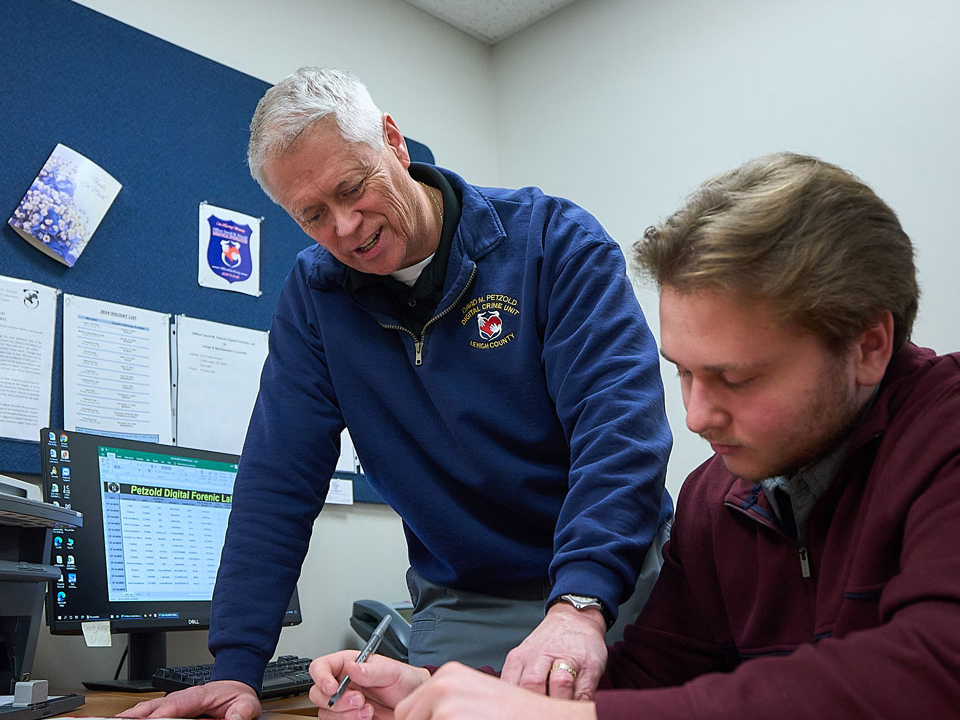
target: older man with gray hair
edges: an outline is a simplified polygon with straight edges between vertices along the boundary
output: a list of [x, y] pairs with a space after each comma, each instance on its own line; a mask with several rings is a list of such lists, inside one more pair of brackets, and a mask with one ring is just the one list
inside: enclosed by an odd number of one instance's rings
[[403, 519], [410, 559], [407, 578], [415, 608], [410, 653], [412, 665], [438, 665], [451, 660], [498, 669], [509, 682], [556, 697], [592, 698], [607, 657], [604, 637], [623, 603], [633, 596], [632, 620], [657, 574], [673, 508], [663, 480], [670, 447], [656, 347], [627, 277], [621, 250], [592, 216], [572, 203], [531, 188], [510, 190], [472, 186], [450, 170], [412, 162], [405, 139], [391, 115], [380, 112], [361, 83], [346, 72], [304, 67], [266, 92], [252, 120], [249, 159], [252, 175], [317, 244], [301, 253], [279, 298], [259, 395], [245, 442], [214, 600], [209, 644], [216, 657], [214, 682], [135, 709], [127, 716], [210, 714], [244, 720], [259, 712], [256, 695], [338, 456], [341, 430], [348, 428], [370, 482]]

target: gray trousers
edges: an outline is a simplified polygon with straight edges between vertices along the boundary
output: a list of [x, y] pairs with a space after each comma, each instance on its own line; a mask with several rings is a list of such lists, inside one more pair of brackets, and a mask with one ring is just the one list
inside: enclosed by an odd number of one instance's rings
[[[411, 569], [407, 570], [407, 582], [414, 608], [409, 647], [409, 663], [417, 666], [438, 665], [454, 660], [476, 668], [488, 666], [500, 672], [507, 653], [522, 642], [543, 619], [551, 587], [546, 578], [528, 583], [519, 588], [511, 588], [511, 597], [503, 597], [440, 586], [426, 580]], [[669, 537], [672, 524], [672, 517], [662, 523], [642, 566], [635, 592], [619, 609], [617, 621], [607, 633], [606, 640], [609, 645], [621, 639], [624, 627], [634, 621], [648, 598], [662, 565], [662, 547]]]

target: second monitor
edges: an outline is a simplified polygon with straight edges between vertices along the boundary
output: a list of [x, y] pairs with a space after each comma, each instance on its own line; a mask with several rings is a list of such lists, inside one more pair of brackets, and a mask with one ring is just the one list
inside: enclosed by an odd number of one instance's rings
[[[226, 529], [239, 457], [227, 454], [47, 428], [41, 431], [45, 500], [84, 513], [84, 527], [55, 531], [49, 563], [61, 568], [61, 580], [53, 582], [47, 597], [46, 615], [52, 634], [80, 634], [85, 623], [109, 623], [111, 633], [129, 633], [128, 680], [83, 682], [88, 688], [153, 691], [150, 680], [157, 667], [166, 666], [165, 632], [209, 628], [212, 595]], [[299, 624], [301, 618], [298, 596], [295, 590], [283, 624]]]

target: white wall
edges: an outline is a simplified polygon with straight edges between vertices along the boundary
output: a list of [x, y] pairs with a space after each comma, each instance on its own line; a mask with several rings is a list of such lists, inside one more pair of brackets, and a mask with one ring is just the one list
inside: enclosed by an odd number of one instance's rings
[[[568, 196], [596, 214], [627, 252], [646, 227], [669, 215], [701, 180], [757, 155], [784, 149], [811, 153], [854, 171], [896, 210], [917, 248], [922, 298], [914, 339], [943, 351], [957, 350], [960, 250], [952, 218], [959, 203], [960, 119], [960, 5], [953, 0], [818, 0], [767, 2], [756, 0], [591, 0], [577, 2], [496, 46], [494, 55], [500, 183], [509, 186], [536, 184], [553, 193]], [[667, 480], [674, 497], [686, 474], [710, 454], [707, 444], [687, 432], [674, 368], [663, 364], [669, 416], [676, 440]], [[656, 292], [646, 286], [637, 293], [658, 334]]]
[[[82, 0], [83, 5], [267, 82], [275, 82], [301, 65], [327, 65], [351, 69], [366, 82], [379, 105], [394, 116], [403, 133], [428, 144], [441, 164], [453, 167], [475, 182], [494, 185], [497, 176], [492, 99], [491, 49], [400, 0], [208, 0], [199, 3], [194, 0]], [[347, 646], [355, 637], [347, 624], [353, 600], [365, 596], [390, 602], [408, 599], [404, 578], [407, 552], [398, 515], [384, 506], [359, 505], [351, 508], [328, 507], [318, 519], [299, 586], [304, 615], [303, 625], [282, 631], [278, 652], [310, 657]], [[79, 689], [81, 680], [112, 678], [126, 640], [124, 635], [113, 636], [114, 648], [86, 649], [80, 637], [53, 637], [43, 628], [33, 676], [48, 679], [54, 689]], [[206, 633], [184, 632], [168, 635], [168, 664], [207, 662]]]

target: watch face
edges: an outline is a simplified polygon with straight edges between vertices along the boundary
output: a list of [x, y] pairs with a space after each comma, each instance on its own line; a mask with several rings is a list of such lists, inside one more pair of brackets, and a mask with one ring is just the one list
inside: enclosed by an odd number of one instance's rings
[[595, 607], [602, 610], [604, 608], [598, 598], [587, 596], [572, 594], [564, 594], [560, 599], [569, 603], [579, 610], [585, 609], [591, 607]]

